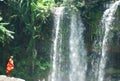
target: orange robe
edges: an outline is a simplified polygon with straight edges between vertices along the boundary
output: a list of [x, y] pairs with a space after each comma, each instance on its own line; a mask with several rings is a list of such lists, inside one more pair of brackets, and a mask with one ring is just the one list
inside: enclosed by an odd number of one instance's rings
[[6, 74], [9, 75], [10, 73], [14, 68], [14, 63], [12, 59], [10, 58], [7, 64], [6, 70]]

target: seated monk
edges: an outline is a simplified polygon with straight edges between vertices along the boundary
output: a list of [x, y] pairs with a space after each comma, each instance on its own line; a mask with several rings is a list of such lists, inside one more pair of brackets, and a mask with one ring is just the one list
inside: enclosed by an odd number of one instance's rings
[[13, 56], [10, 56], [10, 58], [7, 64], [6, 70], [6, 74], [9, 76], [11, 72], [14, 68], [14, 65]]

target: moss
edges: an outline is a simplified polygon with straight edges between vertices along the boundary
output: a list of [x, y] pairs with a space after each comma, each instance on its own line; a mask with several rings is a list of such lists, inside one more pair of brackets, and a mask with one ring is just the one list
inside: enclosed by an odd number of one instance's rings
[[109, 68], [104, 71], [108, 74], [120, 74], [120, 69], [113, 68]]

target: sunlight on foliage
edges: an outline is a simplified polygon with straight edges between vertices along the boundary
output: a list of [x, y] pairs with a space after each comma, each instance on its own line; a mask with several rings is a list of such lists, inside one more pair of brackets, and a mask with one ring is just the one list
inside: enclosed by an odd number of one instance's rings
[[4, 26], [10, 24], [8, 23], [1, 23], [2, 19], [2, 17], [0, 17], [0, 42], [4, 43], [6, 39], [6, 37], [13, 39], [14, 39], [14, 36], [11, 34], [15, 33], [5, 28]]
[[48, 19], [46, 18], [50, 16], [50, 11], [54, 4], [54, 0], [36, 0], [38, 1], [34, 2], [31, 3], [33, 12], [36, 16], [35, 17], [35, 18], [39, 18], [44, 22]]

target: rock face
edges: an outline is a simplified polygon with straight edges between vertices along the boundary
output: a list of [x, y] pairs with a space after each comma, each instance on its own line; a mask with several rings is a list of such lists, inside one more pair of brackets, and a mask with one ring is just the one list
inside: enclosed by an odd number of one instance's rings
[[0, 75], [0, 81], [26, 81], [24, 80], [19, 78], [9, 77], [8, 77], [4, 75]]

